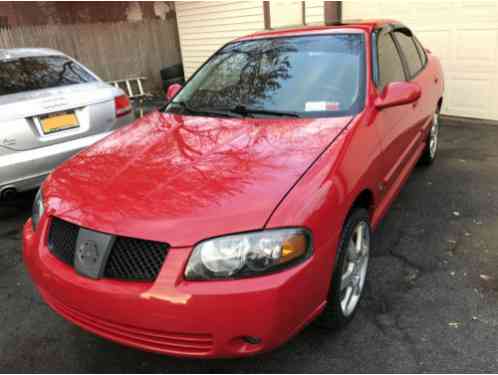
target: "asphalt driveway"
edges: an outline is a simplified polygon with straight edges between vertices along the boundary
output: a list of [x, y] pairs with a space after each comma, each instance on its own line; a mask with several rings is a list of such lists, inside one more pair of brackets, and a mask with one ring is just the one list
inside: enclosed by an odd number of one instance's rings
[[33, 193], [24, 194], [15, 202], [0, 205], [0, 371], [13, 372], [360, 372], [498, 372], [498, 126], [445, 121], [441, 130], [441, 146], [438, 159], [433, 167], [416, 169], [375, 236], [375, 246], [369, 277], [367, 294], [354, 321], [344, 331], [332, 333], [310, 326], [281, 349], [258, 357], [239, 360], [191, 360], [170, 358], [138, 351], [117, 345], [84, 332], [56, 315], [40, 300], [24, 268], [21, 258], [21, 226], [30, 214]]

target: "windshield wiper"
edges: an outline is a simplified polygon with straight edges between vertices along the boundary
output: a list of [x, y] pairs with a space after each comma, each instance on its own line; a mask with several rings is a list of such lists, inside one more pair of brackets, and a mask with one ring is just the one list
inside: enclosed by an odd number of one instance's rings
[[180, 106], [181, 107], [187, 112], [192, 114], [203, 115], [207, 116], [212, 115], [224, 117], [233, 117], [234, 113], [237, 117], [242, 117], [242, 115], [236, 112], [228, 111], [227, 111], [223, 109], [221, 110], [205, 108], [194, 108], [190, 106], [187, 102], [183, 101], [180, 101], [176, 102], [171, 102], [171, 104]]
[[190, 106], [187, 102], [183, 101], [173, 101], [169, 104], [172, 105], [176, 105], [180, 107], [185, 111], [191, 113], [198, 113], [198, 111]]
[[226, 117], [232, 117], [235, 115], [238, 117], [255, 117], [252, 115], [266, 115], [284, 117], [294, 117], [298, 118], [302, 117], [296, 112], [284, 111], [271, 110], [252, 108], [247, 107], [242, 105], [238, 105], [232, 108], [218, 108], [214, 109], [208, 108], [194, 108], [190, 106], [187, 102], [183, 101], [176, 102], [172, 102], [169, 104], [181, 106], [186, 112], [199, 115], [205, 115], [207, 116], [212, 115]]
[[240, 114], [244, 116], [254, 115], [255, 114], [276, 116], [285, 117], [294, 117], [298, 118], [302, 117], [296, 112], [285, 111], [271, 110], [264, 109], [250, 108], [243, 105], [238, 105], [230, 110], [230, 112], [236, 113]]

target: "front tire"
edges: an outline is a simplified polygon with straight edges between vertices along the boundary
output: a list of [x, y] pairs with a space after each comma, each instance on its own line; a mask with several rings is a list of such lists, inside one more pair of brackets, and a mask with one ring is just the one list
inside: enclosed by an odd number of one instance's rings
[[371, 231], [368, 211], [362, 208], [356, 208], [351, 213], [347, 219], [342, 232], [337, 255], [337, 259], [331, 284], [329, 293], [328, 302], [323, 312], [318, 318], [316, 323], [323, 327], [333, 329], [340, 329], [346, 326], [353, 318], [363, 294], [367, 274], [371, 243]]

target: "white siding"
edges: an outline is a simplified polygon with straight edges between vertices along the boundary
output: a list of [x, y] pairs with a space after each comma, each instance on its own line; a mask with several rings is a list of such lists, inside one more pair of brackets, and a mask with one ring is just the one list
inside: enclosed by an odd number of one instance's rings
[[319, 25], [324, 24], [324, 1], [305, 1], [305, 17], [307, 25]]
[[413, 29], [425, 47], [429, 48], [441, 59], [446, 77], [446, 91], [443, 111], [447, 114], [498, 120], [498, 5], [497, 1], [463, 0], [442, 1], [428, 0], [415, 0], [408, 2], [369, 1], [343, 2], [343, 18], [393, 18], [401, 21]]
[[280, 1], [274, 0], [269, 2], [271, 19], [271, 28], [279, 28], [293, 26], [298, 26], [303, 24], [303, 6], [302, 1]]
[[263, 3], [259, 1], [189, 1], [189, 2], [175, 2], [182, 56], [186, 78], [190, 77], [200, 65], [206, 61], [213, 53], [226, 43], [239, 37], [264, 29]]

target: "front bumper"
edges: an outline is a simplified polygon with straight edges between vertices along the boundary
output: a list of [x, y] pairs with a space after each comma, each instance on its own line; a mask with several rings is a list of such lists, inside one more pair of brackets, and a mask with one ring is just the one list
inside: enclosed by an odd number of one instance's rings
[[[58, 313], [75, 324], [98, 335], [122, 344], [148, 351], [177, 356], [192, 357], [233, 357], [249, 355], [270, 350], [285, 342], [319, 314], [325, 303], [318, 303], [309, 290], [313, 275], [311, 264], [312, 258], [293, 268], [271, 275], [241, 280], [198, 282], [190, 282], [183, 279], [183, 270], [191, 252], [190, 248], [171, 248], [158, 278], [154, 283], [125, 282], [107, 279], [93, 280], [80, 276], [70, 267], [60, 261], [51, 254], [46, 246], [48, 220], [45, 216], [40, 223], [37, 232], [33, 233], [30, 220], [24, 226], [23, 253], [26, 266], [45, 301]], [[248, 337], [261, 339], [256, 343], [250, 343], [243, 338]]]

